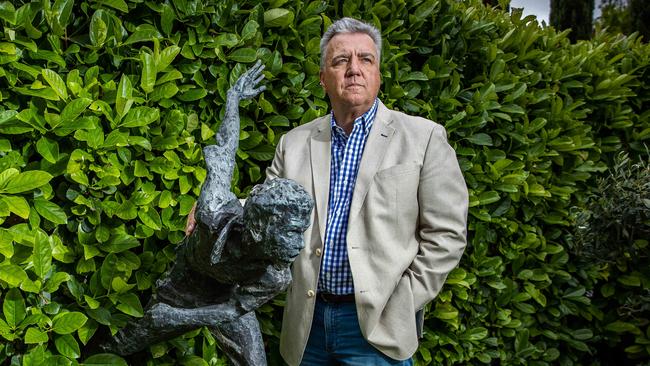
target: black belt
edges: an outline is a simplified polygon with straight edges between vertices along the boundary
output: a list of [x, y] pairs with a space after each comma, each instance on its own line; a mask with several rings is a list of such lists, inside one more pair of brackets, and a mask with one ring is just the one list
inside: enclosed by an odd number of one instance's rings
[[331, 303], [343, 303], [354, 302], [355, 298], [354, 294], [338, 295], [326, 293], [319, 292], [318, 295], [320, 299], [326, 302]]

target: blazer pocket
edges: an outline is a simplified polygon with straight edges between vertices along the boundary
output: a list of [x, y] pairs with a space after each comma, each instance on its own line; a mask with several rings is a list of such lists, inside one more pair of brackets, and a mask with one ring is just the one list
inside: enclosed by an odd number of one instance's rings
[[412, 173], [419, 172], [421, 168], [421, 166], [417, 164], [400, 164], [381, 170], [377, 172], [377, 177], [382, 178], [389, 177], [393, 177], [403, 175], [407, 175]]

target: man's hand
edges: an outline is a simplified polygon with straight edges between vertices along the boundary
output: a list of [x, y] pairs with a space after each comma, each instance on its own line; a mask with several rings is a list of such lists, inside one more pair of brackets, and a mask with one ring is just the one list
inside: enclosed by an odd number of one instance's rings
[[189, 236], [193, 231], [196, 225], [195, 213], [197, 204], [195, 203], [194, 203], [187, 217], [186, 225], [185, 228], [185, 232], [186, 236]]
[[240, 99], [249, 99], [254, 97], [266, 89], [265, 85], [255, 88], [264, 78], [263, 72], [264, 67], [259, 59], [254, 66], [239, 77], [239, 78], [233, 87], [228, 91]]

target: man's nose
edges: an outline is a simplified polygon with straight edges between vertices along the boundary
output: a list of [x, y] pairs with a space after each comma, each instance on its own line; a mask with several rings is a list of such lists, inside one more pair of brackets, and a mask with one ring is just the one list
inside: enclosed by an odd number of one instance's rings
[[360, 64], [356, 57], [351, 57], [349, 64], [348, 62], [348, 67], [346, 71], [346, 76], [349, 76], [356, 75], [360, 74]]

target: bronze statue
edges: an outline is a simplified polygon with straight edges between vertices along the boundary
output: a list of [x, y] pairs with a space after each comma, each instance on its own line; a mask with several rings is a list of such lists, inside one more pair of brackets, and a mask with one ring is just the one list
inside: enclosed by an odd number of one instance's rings
[[177, 260], [165, 275], [157, 281], [153, 296], [146, 308], [144, 317], [128, 325], [102, 346], [104, 350], [126, 355], [142, 350], [152, 344], [175, 337], [203, 326], [208, 327], [235, 365], [266, 365], [266, 357], [259, 327], [254, 310], [287, 288], [291, 280], [290, 265], [303, 247], [303, 233], [309, 225], [313, 202], [308, 193], [297, 183], [286, 179], [276, 179], [255, 187], [243, 207], [230, 188], [240, 133], [239, 100], [252, 98], [264, 90], [264, 86], [257, 86], [263, 78], [262, 71], [264, 66], [259, 62], [242, 75], [228, 92], [225, 116], [216, 138], [216, 144], [205, 147], [203, 151], [207, 167], [207, 176], [196, 205], [196, 227], [177, 248]]

